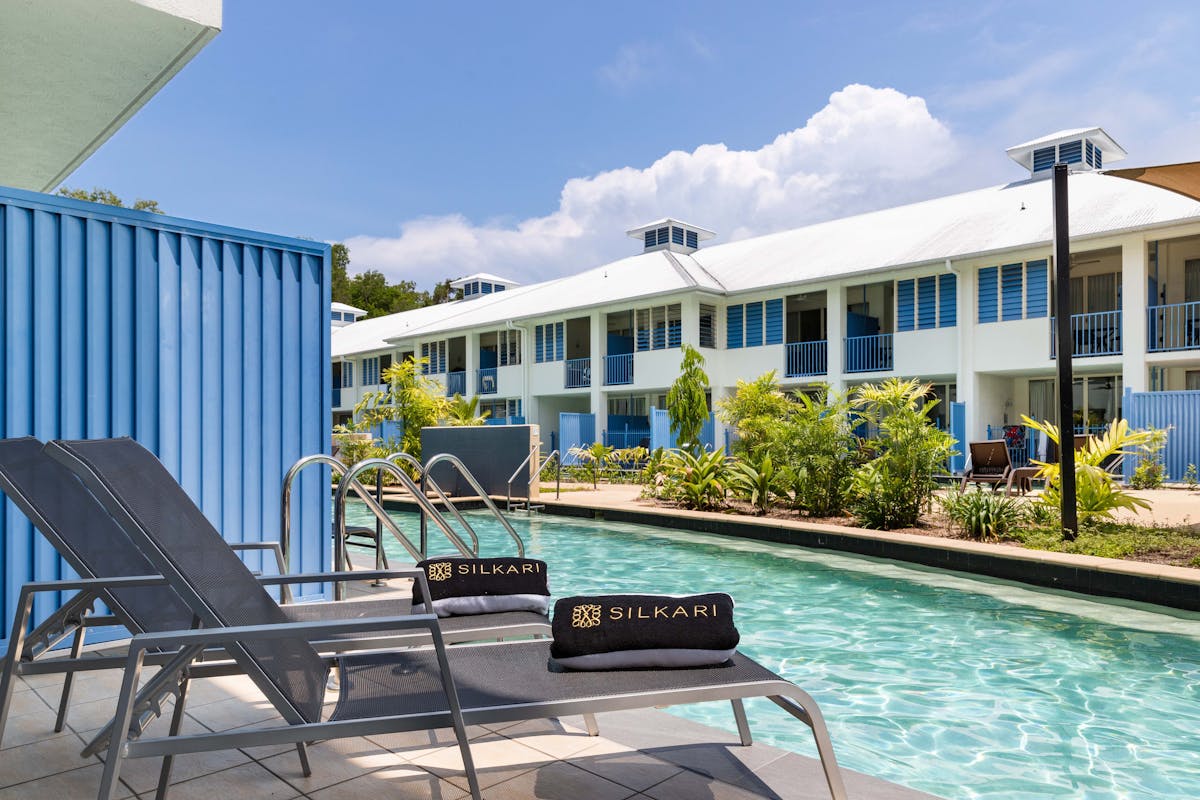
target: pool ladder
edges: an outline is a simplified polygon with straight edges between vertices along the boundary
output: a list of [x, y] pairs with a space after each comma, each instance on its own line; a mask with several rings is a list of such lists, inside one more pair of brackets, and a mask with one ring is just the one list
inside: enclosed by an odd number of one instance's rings
[[[448, 452], [436, 455], [423, 467], [418, 460], [406, 453], [395, 453], [384, 459], [365, 459], [348, 468], [337, 459], [321, 453], [298, 459], [285, 476], [282, 490], [280, 543], [284, 565], [290, 565], [291, 503], [292, 486], [297, 476], [306, 468], [315, 464], [329, 466], [340, 478], [335, 498], [333, 526], [335, 570], [340, 572], [352, 569], [347, 546], [352, 544], [375, 549], [377, 570], [387, 568], [387, 559], [383, 547], [383, 530], [387, 529], [415, 562], [425, 560], [429, 551], [428, 522], [432, 521], [462, 557], [477, 557], [479, 553], [478, 535], [453, 500], [430, 474], [433, 466], [446, 463], [458, 471], [513, 540], [519, 557], [524, 557], [524, 542], [463, 462]], [[420, 533], [418, 543], [414, 543], [401, 529], [383, 506], [383, 475], [386, 471], [411, 495], [418, 508], [420, 516]], [[375, 527], [347, 526], [345, 517], [347, 499], [352, 490], [375, 517]], [[470, 542], [464, 540], [429, 497], [430, 492], [438, 499], [464, 530]], [[376, 483], [374, 496], [357, 478], [361, 473], [376, 471]], [[402, 461], [421, 475], [420, 485], [396, 463]], [[344, 583], [335, 584], [335, 597], [340, 600], [344, 595]]]
[[556, 473], [555, 480], [555, 499], [560, 499], [561, 463], [561, 458], [559, 450], [555, 449], [540, 463], [529, 481], [529, 496], [523, 500], [521, 498], [513, 499], [512, 495], [514, 483], [523, 470], [527, 469], [531, 460], [538, 456], [540, 452], [540, 444], [535, 444], [528, 455], [509, 478], [507, 484], [507, 491], [506, 510], [510, 512], [517, 510], [524, 510], [531, 513], [546, 507], [542, 504], [534, 504], [532, 493], [540, 475], [547, 465], [553, 460], [557, 460], [559, 468]]

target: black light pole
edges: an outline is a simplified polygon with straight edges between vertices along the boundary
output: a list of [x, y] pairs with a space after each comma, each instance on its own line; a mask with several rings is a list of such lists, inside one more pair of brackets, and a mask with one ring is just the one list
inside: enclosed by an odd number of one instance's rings
[[1056, 282], [1055, 313], [1057, 348], [1056, 352], [1059, 402], [1058, 411], [1061, 505], [1061, 518], [1065, 539], [1074, 540], [1078, 533], [1074, 446], [1073, 403], [1073, 340], [1071, 324], [1069, 223], [1067, 184], [1069, 167], [1062, 162], [1053, 167], [1054, 244], [1055, 278]]

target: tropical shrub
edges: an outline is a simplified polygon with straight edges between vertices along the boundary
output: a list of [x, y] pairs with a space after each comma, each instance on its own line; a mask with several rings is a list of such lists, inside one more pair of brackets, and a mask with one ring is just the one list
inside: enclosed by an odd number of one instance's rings
[[776, 437], [780, 422], [788, 417], [792, 404], [779, 388], [775, 371], [770, 371], [749, 382], [738, 379], [735, 392], [732, 396], [718, 402], [718, 417], [735, 432], [737, 439], [733, 446], [736, 455], [743, 455], [756, 452]]
[[867, 528], [886, 529], [915, 525], [923, 510], [928, 508], [937, 485], [935, 477], [953, 452], [953, 438], [933, 425], [929, 416], [938, 401], [929, 399], [931, 385], [891, 378], [878, 385], [868, 384], [858, 387], [853, 400], [861, 417], [879, 430], [872, 451], [877, 455], [854, 471], [850, 484], [849, 507]]
[[1141, 453], [1130, 481], [1134, 489], [1151, 489], [1160, 488], [1163, 484], [1165, 470], [1162, 458], [1162, 451], [1166, 444], [1170, 428], [1164, 429], [1150, 428], [1145, 429], [1149, 435], [1146, 442], [1140, 447]]
[[479, 397], [475, 396], [468, 400], [456, 392], [446, 406], [446, 423], [451, 426], [480, 426], [486, 424], [486, 418], [491, 415], [489, 411], [479, 412]]
[[676, 440], [680, 448], [696, 453], [701, 449], [700, 436], [704, 425], [710, 416], [706, 394], [710, 386], [708, 377], [703, 368], [705, 361], [699, 351], [687, 344], [681, 346], [682, 358], [678, 376], [670, 388], [666, 397], [666, 404], [672, 432], [676, 434]]
[[1189, 463], [1186, 468], [1183, 476], [1183, 480], [1186, 486], [1190, 490], [1196, 490], [1198, 483], [1198, 474], [1197, 465], [1194, 463]]
[[785, 493], [793, 480], [789, 469], [776, 467], [769, 453], [765, 453], [755, 462], [744, 460], [733, 461], [728, 468], [728, 486], [737, 497], [747, 500], [754, 508], [757, 514], [764, 515], [774, 500]]
[[[1150, 432], [1131, 429], [1123, 418], [1111, 422], [1103, 435], [1089, 437], [1086, 446], [1075, 451], [1076, 505], [1079, 522], [1086, 525], [1111, 520], [1115, 511], [1122, 508], [1136, 511], [1140, 508], [1150, 509], [1149, 503], [1122, 490], [1104, 466], [1112, 458], [1122, 455], [1131, 455], [1148, 442], [1151, 436]], [[1046, 480], [1046, 487], [1039, 499], [1039, 503], [1061, 509], [1062, 498], [1060, 472], [1060, 464], [1035, 461], [1031, 462], [1039, 467], [1038, 477]], [[1058, 426], [1046, 421], [1037, 422], [1027, 416], [1022, 416], [1023, 424], [1043, 433], [1056, 444], [1060, 442]], [[1064, 530], [1065, 538], [1074, 538], [1074, 532]]]
[[355, 407], [354, 414], [359, 426], [368, 428], [386, 421], [402, 422], [401, 449], [419, 459], [421, 455], [420, 434], [421, 428], [435, 425], [447, 416], [447, 401], [440, 385], [420, 372], [423, 365], [429, 362], [427, 358], [401, 359], [383, 372], [386, 389], [365, 394]]
[[845, 512], [851, 475], [857, 463], [857, 440], [853, 430], [857, 419], [846, 395], [831, 392], [822, 386], [813, 394], [796, 393], [787, 417], [779, 421], [774, 434], [763, 447], [785, 471], [789, 480], [793, 506], [813, 516], [837, 516]]
[[613, 447], [606, 445], [601, 442], [596, 442], [586, 447], [577, 446], [569, 448], [568, 454], [578, 459], [590, 475], [594, 489], [598, 487], [598, 481], [601, 474], [611, 463], [612, 456], [615, 451]]
[[663, 496], [676, 501], [683, 507], [700, 510], [710, 510], [724, 506], [727, 490], [727, 458], [721, 451], [703, 452], [697, 455], [684, 450], [675, 450], [668, 455], [664, 463], [665, 484], [663, 488]]
[[639, 482], [643, 485], [642, 496], [656, 498], [663, 496], [668, 484], [667, 478], [666, 465], [669, 454], [663, 447], [658, 447], [649, 453], [639, 475]]
[[984, 492], [980, 486], [973, 491], [956, 491], [937, 500], [955, 528], [971, 539], [982, 540], [999, 540], [1027, 519], [1026, 504], [1016, 498], [990, 491]]

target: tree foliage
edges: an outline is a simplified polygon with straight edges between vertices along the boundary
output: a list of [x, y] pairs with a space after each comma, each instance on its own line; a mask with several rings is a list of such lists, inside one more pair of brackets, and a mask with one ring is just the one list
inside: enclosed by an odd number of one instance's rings
[[419, 291], [413, 281], [403, 280], [391, 285], [381, 271], [369, 269], [357, 274], [350, 275], [350, 249], [343, 243], [334, 243], [331, 247], [331, 296], [333, 301], [344, 303], [366, 311], [363, 319], [391, 314], [460, 299], [462, 293], [450, 287], [451, 279], [445, 279], [435, 285], [431, 291]]
[[683, 343], [680, 373], [667, 393], [666, 402], [672, 432], [676, 434], [679, 447], [695, 453], [701, 449], [700, 438], [703, 427], [709, 416], [706, 393], [710, 389], [709, 379], [703, 368], [705, 360], [695, 348]]
[[421, 428], [435, 425], [447, 416], [448, 403], [439, 384], [421, 373], [421, 367], [428, 359], [401, 359], [383, 372], [386, 389], [365, 394], [353, 411], [359, 429], [368, 428], [386, 421], [401, 422], [401, 449], [419, 459], [421, 455], [420, 434]]
[[131, 206], [126, 206], [123, 200], [109, 189], [98, 187], [87, 190], [80, 188], [71, 188], [63, 186], [59, 188], [57, 194], [68, 198], [118, 207], [127, 207], [137, 210], [160, 214], [164, 213], [156, 200], [135, 199]]
[[452, 399], [448, 402], [446, 422], [451, 426], [480, 426], [486, 424], [486, 418], [491, 415], [489, 411], [479, 412], [479, 397], [475, 396], [468, 400], [459, 393], [455, 393]]
[[787, 416], [790, 410], [790, 402], [779, 388], [776, 372], [772, 370], [749, 382], [737, 380], [735, 394], [718, 402], [718, 415], [723, 422], [734, 430], [738, 438], [734, 446], [736, 451], [743, 454], [757, 452], [774, 438], [779, 422]]

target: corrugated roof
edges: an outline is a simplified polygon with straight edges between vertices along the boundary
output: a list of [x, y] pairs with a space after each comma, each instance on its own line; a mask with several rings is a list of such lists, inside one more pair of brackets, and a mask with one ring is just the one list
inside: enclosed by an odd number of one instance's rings
[[[388, 348], [390, 342], [538, 317], [567, 315], [587, 308], [692, 289], [723, 293], [736, 293], [825, 280], [1033, 246], [1049, 245], [1052, 237], [1051, 180], [1033, 179], [845, 218], [778, 233], [705, 248], [688, 255], [660, 251], [640, 254], [563, 278], [470, 299], [358, 322], [336, 330], [333, 336], [334, 356]], [[1090, 172], [1072, 173], [1069, 186], [1072, 239], [1187, 220], [1200, 221], [1200, 203], [1158, 188]]]

